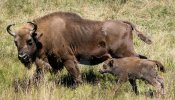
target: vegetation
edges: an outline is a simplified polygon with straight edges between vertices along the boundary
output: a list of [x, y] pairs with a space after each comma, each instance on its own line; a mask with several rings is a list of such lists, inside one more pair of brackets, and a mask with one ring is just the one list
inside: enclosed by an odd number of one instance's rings
[[30, 70], [25, 69], [23, 65], [18, 61], [17, 56], [17, 51], [15, 46], [13, 42], [13, 38], [6, 32], [6, 26], [9, 24], [16, 23], [17, 26], [22, 24], [35, 18], [52, 12], [59, 11], [68, 11], [77, 13], [84, 18], [95, 20], [101, 20], [114, 19], [127, 20], [135, 23], [138, 28], [149, 36], [150, 36], [154, 44], [148, 45], [139, 40], [135, 35], [134, 39], [134, 43], [137, 53], [145, 55], [149, 58], [161, 61], [165, 66], [167, 71], [165, 74], [159, 73], [164, 77], [165, 81], [166, 95], [168, 100], [175, 100], [175, 67], [175, 23], [175, 1], [173, 0], [1, 0], [0, 3], [0, 44], [0, 100], [13, 100], [11, 99], [20, 100], [71, 100], [69, 99], [78, 100], [84, 99], [101, 100], [110, 100], [114, 99], [123, 100], [134, 100], [153, 99], [146, 95], [150, 89], [153, 90], [155, 89], [148, 85], [145, 85], [142, 81], [137, 81], [139, 87], [140, 95], [136, 96], [132, 90], [129, 83], [124, 84], [119, 90], [115, 96], [111, 95], [112, 91], [111, 89], [115, 84], [113, 76], [109, 75], [103, 75], [99, 74], [97, 70], [101, 65], [93, 66], [89, 66], [79, 65], [81, 70], [84, 81], [83, 83], [75, 89], [72, 89], [66, 86], [71, 79], [67, 73], [65, 69], [61, 72], [59, 77], [60, 81], [58, 84], [54, 82], [56, 80], [53, 76], [48, 73], [43, 83], [38, 86], [28, 86], [28, 80], [32, 75], [35, 66]]

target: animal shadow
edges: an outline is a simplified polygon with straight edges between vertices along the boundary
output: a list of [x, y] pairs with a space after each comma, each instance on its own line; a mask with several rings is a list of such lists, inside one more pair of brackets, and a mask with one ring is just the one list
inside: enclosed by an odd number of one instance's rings
[[[14, 87], [14, 91], [16, 92], [23, 91], [29, 91], [32, 87], [36, 87], [36, 88], [42, 85], [43, 82], [44, 82], [46, 81], [41, 81], [39, 82], [34, 81], [31, 79], [27, 77], [25, 77], [21, 79], [19, 78], [15, 78], [13, 81], [13, 82], [12, 86]], [[65, 75], [60, 75], [59, 79], [57, 80], [56, 78], [50, 79], [47, 81], [45, 82], [55, 82], [56, 85], [59, 85], [70, 88], [75, 88], [75, 83], [73, 77], [69, 74], [63, 74]], [[81, 73], [82, 77], [83, 83], [86, 83], [94, 85], [100, 82], [101, 78], [101, 75], [100, 77], [99, 73], [96, 72], [92, 69], [85, 71]]]
[[[84, 83], [86, 83], [94, 85], [100, 82], [101, 79], [100, 78], [101, 76], [96, 73], [98, 72], [96, 72], [92, 69], [89, 70], [81, 73], [81, 74], [83, 82]], [[65, 74], [67, 75], [61, 75], [60, 81], [57, 83], [63, 85], [64, 86], [72, 88], [70, 87], [74, 86], [75, 83], [72, 76], [69, 74]]]

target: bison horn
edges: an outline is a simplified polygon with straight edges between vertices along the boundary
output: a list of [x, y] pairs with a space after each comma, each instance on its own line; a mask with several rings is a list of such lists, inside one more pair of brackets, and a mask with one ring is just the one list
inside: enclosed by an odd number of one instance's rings
[[9, 34], [13, 36], [15, 36], [15, 33], [11, 31], [11, 26], [14, 26], [16, 24], [11, 24], [9, 25], [8, 25], [6, 29]]
[[31, 33], [35, 33], [37, 29], [37, 25], [33, 22], [26, 22], [28, 23], [32, 25], [33, 25], [33, 29]]

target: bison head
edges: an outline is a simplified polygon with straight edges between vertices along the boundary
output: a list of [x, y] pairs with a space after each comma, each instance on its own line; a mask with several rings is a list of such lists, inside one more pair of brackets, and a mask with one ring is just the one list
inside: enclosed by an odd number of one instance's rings
[[37, 50], [37, 41], [36, 37], [37, 33], [36, 35], [37, 26], [36, 24], [32, 22], [28, 22], [28, 23], [24, 25], [20, 28], [13, 32], [11, 30], [11, 26], [13, 26], [16, 24], [8, 25], [7, 28], [7, 32], [14, 37], [14, 41], [18, 51], [18, 57], [21, 62], [26, 66], [24, 67], [30, 68], [32, 63], [35, 59]]

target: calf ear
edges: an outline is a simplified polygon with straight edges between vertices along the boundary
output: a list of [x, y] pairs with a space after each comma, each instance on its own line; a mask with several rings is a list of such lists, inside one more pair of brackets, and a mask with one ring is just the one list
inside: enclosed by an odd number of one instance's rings
[[109, 61], [109, 66], [112, 67], [113, 67], [114, 60], [113, 59]]

